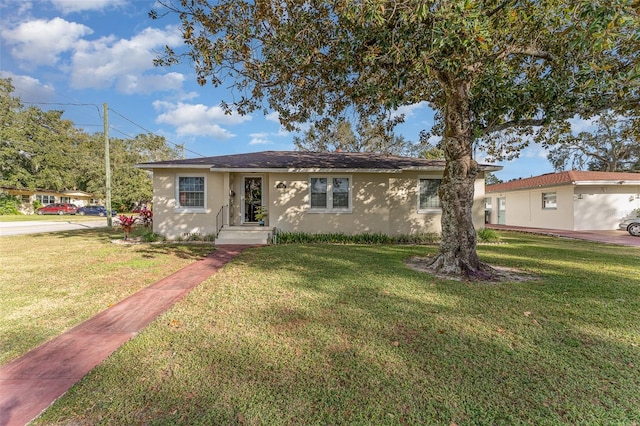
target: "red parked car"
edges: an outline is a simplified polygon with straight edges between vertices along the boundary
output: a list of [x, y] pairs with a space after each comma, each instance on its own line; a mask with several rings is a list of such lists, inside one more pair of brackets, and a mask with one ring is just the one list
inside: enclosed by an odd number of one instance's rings
[[61, 215], [68, 214], [75, 215], [77, 211], [77, 206], [73, 204], [61, 203], [54, 203], [42, 207], [36, 210], [36, 214], [40, 215], [47, 214], [54, 214]]

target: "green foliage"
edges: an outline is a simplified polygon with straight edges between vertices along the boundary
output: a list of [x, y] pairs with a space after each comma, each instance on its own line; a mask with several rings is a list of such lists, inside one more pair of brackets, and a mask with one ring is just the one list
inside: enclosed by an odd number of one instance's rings
[[[25, 108], [18, 98], [11, 96], [14, 90], [10, 79], [0, 79], [0, 185], [22, 188], [43, 188], [55, 190], [76, 189], [91, 193], [97, 198], [105, 199], [105, 148], [104, 135], [100, 133], [88, 134], [75, 128], [72, 122], [61, 119], [63, 111], [43, 111], [36, 107]], [[174, 159], [180, 156], [178, 150], [170, 147], [164, 137], [143, 133], [129, 140], [110, 138], [110, 156], [112, 188], [112, 206], [121, 211], [127, 211], [132, 204], [152, 200], [152, 179], [148, 172], [134, 167], [138, 163]]]
[[439, 239], [439, 235], [428, 233], [416, 234], [409, 234], [397, 236], [390, 236], [380, 233], [366, 233], [350, 235], [342, 233], [321, 233], [315, 234], [300, 232], [277, 232], [274, 241], [277, 244], [362, 244], [366, 245], [381, 244], [435, 244]]
[[595, 119], [596, 128], [593, 132], [587, 131], [581, 131], [576, 136], [572, 133], [570, 123], [565, 121], [549, 125], [537, 136], [537, 141], [549, 148], [548, 159], [556, 170], [576, 169], [581, 170], [587, 169], [598, 171], [620, 172], [627, 171], [640, 171], [640, 115], [632, 118], [623, 117], [612, 111], [606, 111]]
[[477, 233], [478, 240], [483, 242], [492, 243], [498, 242], [500, 241], [500, 237], [498, 233], [498, 232], [493, 229], [487, 228], [481, 228], [476, 231]]
[[20, 204], [21, 206], [21, 201], [19, 197], [10, 195], [5, 193], [0, 193], [0, 215], [17, 215], [21, 214], [19, 210]]
[[496, 156], [516, 155], [531, 139], [521, 137], [539, 126], [578, 115], [589, 117], [614, 106], [638, 108], [640, 65], [640, 20], [635, 3], [628, 0], [530, 1], [454, 0], [443, 2], [404, 1], [391, 3], [381, 0], [345, 2], [256, 2], [248, 0], [220, 0], [215, 2], [191, 1], [163, 4], [167, 9], [149, 14], [154, 20], [174, 11], [181, 21], [184, 52], [167, 47], [164, 56], [156, 59], [155, 65], [170, 66], [186, 57], [194, 67], [198, 83], [230, 86], [232, 103], [221, 103], [226, 112], [249, 113], [263, 109], [275, 110], [286, 129], [292, 129], [301, 123], [313, 121], [321, 132], [331, 128], [331, 124], [354, 112], [357, 117], [381, 117], [390, 111], [424, 102], [436, 111], [436, 126], [447, 165], [440, 188], [443, 211], [440, 268], [451, 274], [480, 268], [472, 231], [473, 186], [479, 169], [473, 158], [474, 148], [481, 148]]
[[146, 232], [142, 237], [144, 241], [149, 243], [153, 242], [164, 241], [164, 237], [156, 233], [152, 232]]
[[304, 132], [303, 136], [294, 136], [293, 140], [295, 148], [300, 151], [321, 152], [339, 151], [346, 152], [367, 152], [387, 155], [410, 156], [422, 156], [422, 146], [406, 140], [403, 136], [394, 134], [392, 130], [396, 121], [378, 117], [376, 118], [361, 118], [355, 126], [355, 131], [351, 122], [344, 120], [339, 121], [324, 129], [312, 126]]
[[494, 173], [486, 173], [485, 178], [485, 185], [489, 185], [496, 184], [504, 182], [503, 181], [497, 177]]

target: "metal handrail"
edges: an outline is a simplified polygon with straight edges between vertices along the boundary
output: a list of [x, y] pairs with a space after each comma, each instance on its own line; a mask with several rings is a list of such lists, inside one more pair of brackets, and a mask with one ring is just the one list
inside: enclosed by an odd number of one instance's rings
[[225, 208], [228, 208], [228, 205], [223, 205], [220, 209], [216, 216], [216, 237], [218, 236], [222, 228], [224, 227], [225, 223], [226, 216], [224, 212], [225, 212]]

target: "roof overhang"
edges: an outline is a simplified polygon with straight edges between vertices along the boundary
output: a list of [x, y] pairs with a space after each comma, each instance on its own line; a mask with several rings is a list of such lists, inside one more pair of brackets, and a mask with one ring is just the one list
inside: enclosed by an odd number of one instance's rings
[[615, 186], [619, 185], [624, 186], [636, 186], [640, 185], [640, 180], [603, 180], [597, 181], [575, 181], [571, 183], [576, 186], [605, 186], [603, 185], [611, 186]]
[[198, 164], [194, 165], [184, 164], [161, 164], [145, 163], [140, 164], [136, 164], [135, 167], [146, 170], [161, 169], [211, 169], [211, 166], [206, 164]]

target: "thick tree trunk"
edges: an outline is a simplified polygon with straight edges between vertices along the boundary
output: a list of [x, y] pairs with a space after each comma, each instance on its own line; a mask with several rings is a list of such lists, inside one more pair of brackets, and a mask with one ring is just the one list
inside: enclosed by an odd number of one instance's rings
[[442, 208], [442, 236], [439, 255], [432, 261], [430, 268], [436, 272], [451, 275], [476, 277], [484, 276], [484, 267], [479, 260], [476, 251], [476, 234], [472, 220], [472, 208], [474, 196], [474, 184], [479, 171], [478, 165], [472, 156], [473, 140], [468, 82], [450, 79], [445, 86], [447, 93], [447, 101], [445, 115], [445, 129], [442, 145], [445, 152], [446, 165], [439, 192]]

